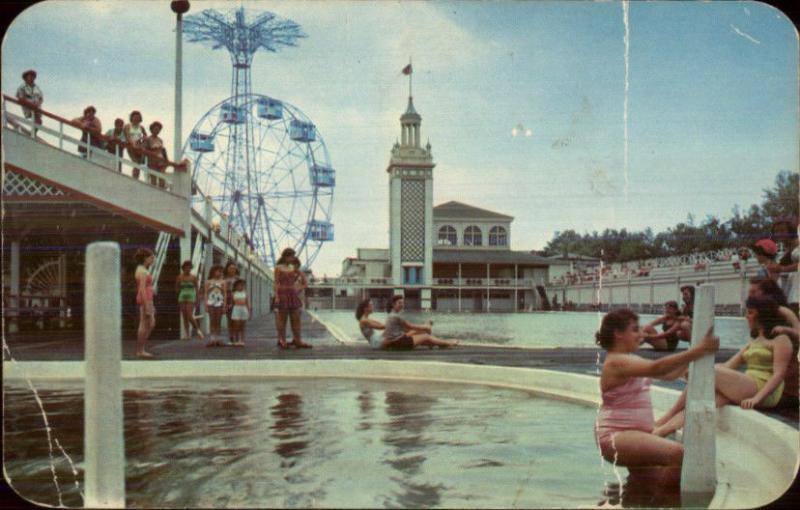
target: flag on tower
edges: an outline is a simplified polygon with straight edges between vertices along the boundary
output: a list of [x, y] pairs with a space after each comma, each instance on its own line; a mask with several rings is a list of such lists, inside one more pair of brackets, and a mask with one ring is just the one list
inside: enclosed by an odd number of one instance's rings
[[412, 73], [412, 66], [410, 62], [409, 64], [402, 69], [402, 73], [405, 75], [411, 75]]

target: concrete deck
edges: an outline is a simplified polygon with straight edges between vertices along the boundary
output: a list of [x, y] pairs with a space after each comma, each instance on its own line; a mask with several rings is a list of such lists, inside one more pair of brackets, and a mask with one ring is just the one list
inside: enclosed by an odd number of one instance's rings
[[[371, 359], [433, 361], [513, 367], [539, 368], [591, 375], [596, 375], [598, 368], [598, 350], [590, 347], [584, 349], [568, 348], [543, 348], [539, 349], [465, 345], [446, 350], [422, 348], [411, 351], [381, 351], [370, 349], [367, 343], [348, 345], [338, 342], [323, 325], [304, 312], [302, 316], [303, 340], [314, 345], [314, 349], [278, 349], [273, 313], [251, 320], [248, 324], [247, 344], [244, 348], [231, 346], [207, 348], [203, 340], [156, 340], [148, 342], [148, 350], [156, 355], [155, 360], [139, 360], [134, 355], [135, 331], [125, 331], [123, 335], [123, 360], [136, 360], [142, 363], [156, 363], [160, 360], [242, 360], [277, 359], [296, 360]], [[83, 361], [84, 350], [82, 333], [78, 331], [57, 331], [53, 332], [28, 332], [6, 335], [6, 343], [15, 361]], [[772, 411], [767, 414], [798, 428], [799, 413], [796, 406]], [[681, 381], [656, 381], [659, 386], [681, 390], [685, 384]], [[735, 353], [734, 349], [721, 349], [716, 356], [717, 362], [722, 362]], [[653, 359], [665, 354], [642, 348], [638, 354]], [[291, 341], [291, 330], [287, 325], [287, 335]], [[10, 357], [4, 349], [4, 361]], [[604, 355], [600, 352], [601, 363]]]

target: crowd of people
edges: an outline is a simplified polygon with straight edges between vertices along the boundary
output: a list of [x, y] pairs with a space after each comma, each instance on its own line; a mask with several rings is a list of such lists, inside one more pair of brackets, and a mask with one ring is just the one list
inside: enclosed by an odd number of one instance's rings
[[[89, 158], [93, 147], [120, 157], [127, 151], [128, 159], [137, 164], [146, 164], [148, 169], [163, 174], [169, 165], [168, 155], [163, 141], [159, 136], [163, 128], [162, 123], [156, 120], [148, 125], [149, 134], [143, 123], [143, 117], [140, 111], [134, 110], [129, 113], [127, 123], [121, 118], [115, 118], [114, 127], [104, 133], [101, 120], [97, 116], [96, 106], [90, 105], [85, 107], [81, 116], [71, 119], [71, 123], [82, 131], [78, 153], [84, 158]], [[35, 126], [42, 124], [41, 106], [44, 100], [43, 92], [35, 82], [38, 73], [31, 68], [22, 74], [23, 84], [17, 89], [16, 96], [22, 103], [23, 114], [26, 119], [32, 119]], [[165, 179], [151, 174], [149, 178], [150, 184], [163, 188], [167, 187]], [[136, 165], [131, 172], [134, 179], [139, 179], [141, 171]], [[122, 164], [118, 162], [117, 171], [122, 172]]]
[[647, 277], [657, 268], [672, 268], [684, 266], [691, 266], [695, 272], [703, 272], [709, 270], [713, 264], [724, 262], [730, 263], [730, 271], [739, 272], [749, 269], [751, 260], [757, 262], [755, 269], [761, 277], [769, 273], [776, 276], [782, 273], [791, 274], [793, 252], [797, 247], [797, 237], [791, 238], [788, 233], [794, 232], [793, 220], [781, 218], [774, 222], [772, 233], [768, 236], [758, 240], [752, 245], [709, 252], [692, 254], [692, 256], [660, 258], [635, 262], [614, 263], [602, 266], [578, 267], [562, 276], [553, 279], [553, 283], [561, 285], [572, 285], [595, 282], [601, 279], [608, 280]]
[[[227, 346], [244, 347], [246, 343], [246, 326], [253, 314], [252, 305], [247, 292], [247, 281], [241, 277], [237, 264], [231, 260], [223, 266], [216, 264], [210, 268], [201, 289], [199, 278], [192, 271], [192, 262], [187, 260], [182, 263], [181, 270], [175, 281], [179, 314], [185, 328], [181, 328], [181, 340], [191, 340], [195, 334], [202, 340], [207, 340], [206, 347], [220, 347]], [[293, 249], [286, 247], [277, 263], [274, 272], [274, 291], [270, 309], [274, 311], [279, 348], [310, 349], [312, 345], [303, 341], [300, 316], [303, 304], [299, 294], [307, 287], [306, 277], [300, 269], [301, 264]], [[135, 255], [137, 266], [135, 272], [136, 300], [139, 310], [139, 319], [135, 355], [141, 358], [154, 358], [153, 354], [147, 351], [146, 346], [156, 322], [156, 311], [153, 298], [153, 278], [149, 270], [155, 259], [154, 253], [146, 248], [140, 248]], [[195, 312], [200, 302], [204, 303], [209, 325], [207, 338], [198, 322]], [[292, 343], [286, 341], [286, 322], [291, 322]], [[222, 338], [222, 317], [227, 319], [227, 339]]]

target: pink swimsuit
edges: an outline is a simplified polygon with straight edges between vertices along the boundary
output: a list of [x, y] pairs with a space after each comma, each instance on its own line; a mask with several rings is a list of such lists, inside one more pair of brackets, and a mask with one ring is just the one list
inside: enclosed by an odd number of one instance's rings
[[602, 393], [602, 405], [598, 414], [595, 426], [595, 438], [603, 457], [613, 457], [615, 453], [612, 443], [612, 439], [615, 433], [627, 430], [640, 430], [651, 434], [654, 427], [654, 421], [649, 389], [651, 380], [649, 378], [635, 377], [620, 385]]

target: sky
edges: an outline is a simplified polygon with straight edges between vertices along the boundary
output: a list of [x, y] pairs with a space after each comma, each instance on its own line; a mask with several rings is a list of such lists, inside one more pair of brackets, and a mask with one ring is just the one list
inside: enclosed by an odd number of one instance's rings
[[[308, 37], [277, 53], [258, 52], [253, 59], [252, 91], [293, 103], [314, 121], [328, 148], [337, 179], [332, 217], [337, 239], [324, 245], [312, 268], [317, 275], [339, 275], [343, 258], [356, 255], [356, 247], [388, 247], [388, 165], [391, 147], [400, 136], [399, 118], [407, 104], [408, 81], [399, 71], [413, 58], [414, 105], [422, 117], [422, 141], [430, 141], [434, 158], [434, 205], [454, 200], [513, 216], [510, 239], [512, 250], [542, 249], [558, 230], [585, 232], [614, 228], [663, 230], [692, 215], [701, 220], [708, 214], [729, 218], [733, 207], [759, 203], [780, 170], [798, 171], [798, 37], [792, 22], [772, 6], [751, 2], [630, 2], [628, 16], [628, 72], [622, 2], [446, 2], [251, 1], [223, 2], [192, 0], [190, 15], [206, 8], [268, 10], [299, 23]], [[46, 109], [66, 117], [77, 117], [88, 103], [96, 106], [105, 127], [134, 109], [142, 110], [146, 124], [157, 119], [166, 126], [161, 138], [172, 140], [174, 80], [174, 17], [166, 0], [126, 1], [51, 0], [28, 7], [9, 27], [2, 45], [2, 91], [13, 95], [26, 68], [37, 69]], [[230, 95], [230, 59], [226, 51], [184, 41], [184, 135], [215, 104]]]

